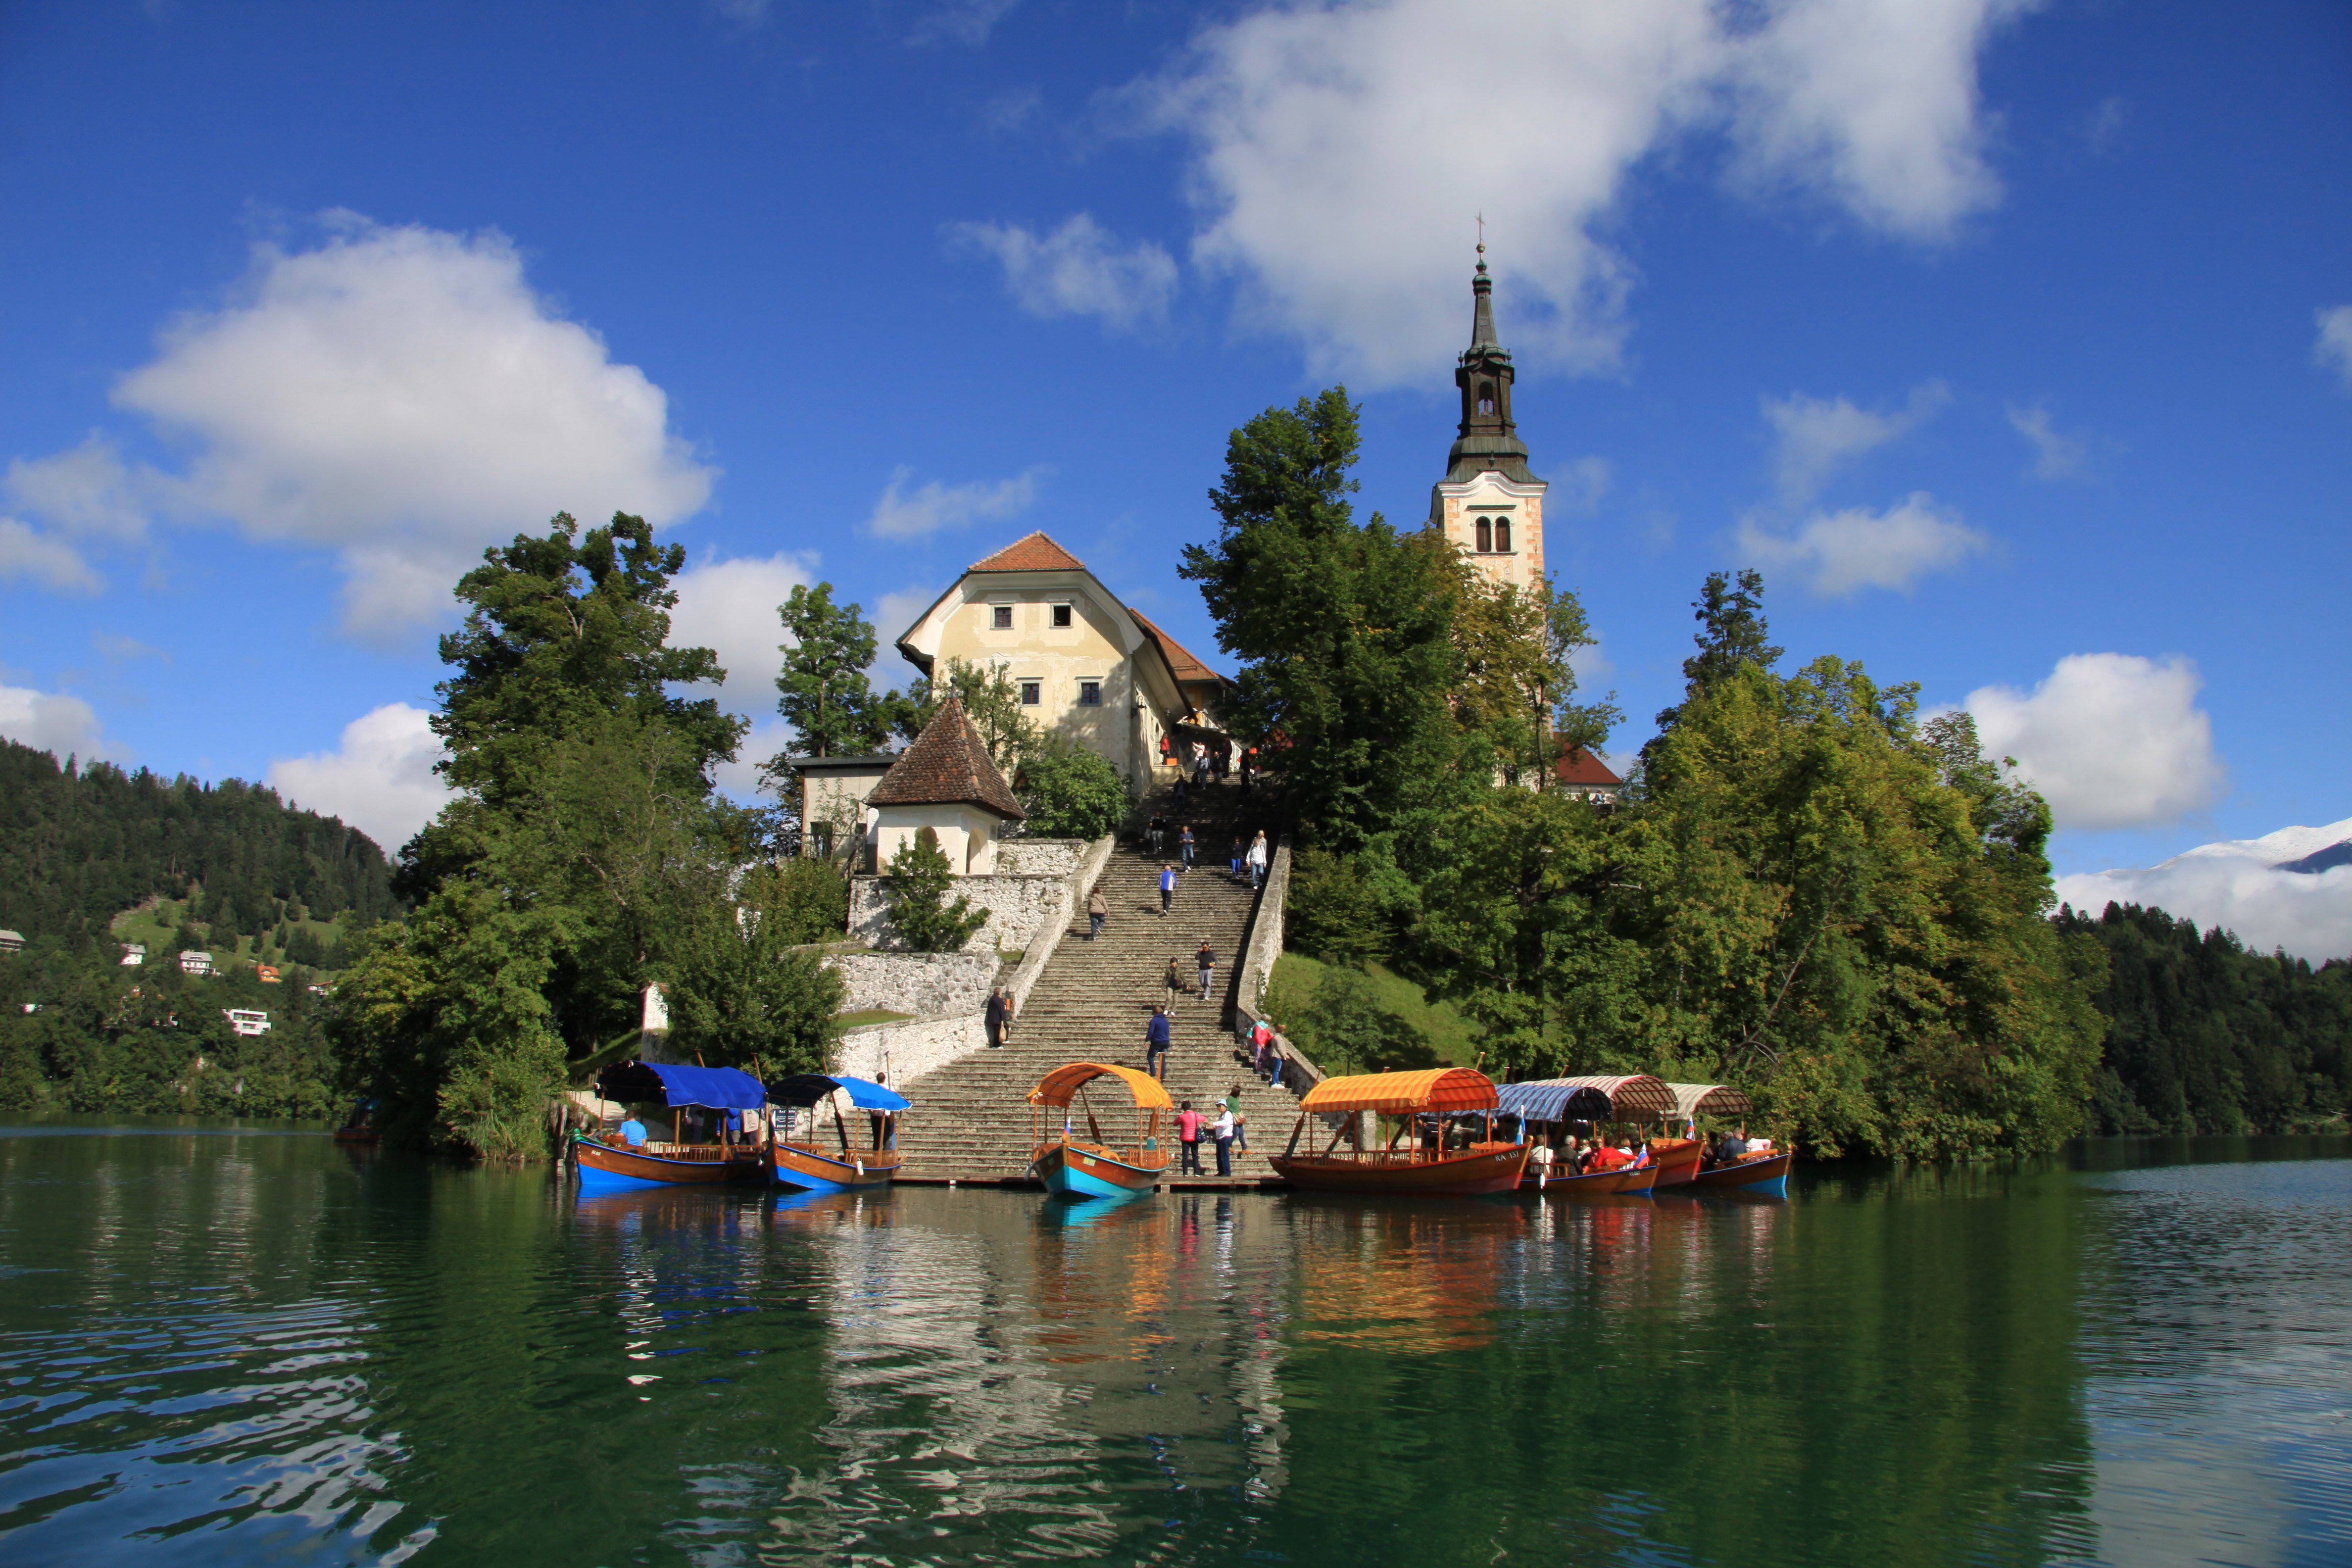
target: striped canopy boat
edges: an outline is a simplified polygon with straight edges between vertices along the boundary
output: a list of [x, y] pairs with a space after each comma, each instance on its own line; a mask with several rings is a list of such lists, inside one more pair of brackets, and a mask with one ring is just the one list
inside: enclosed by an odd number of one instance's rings
[[[1301, 1113], [1284, 1154], [1268, 1157], [1276, 1171], [1302, 1189], [1401, 1195], [1475, 1195], [1510, 1191], [1517, 1184], [1529, 1152], [1526, 1143], [1498, 1141], [1492, 1130], [1498, 1092], [1491, 1080], [1475, 1069], [1456, 1068], [1326, 1079], [1300, 1100]], [[1482, 1112], [1482, 1132], [1463, 1146], [1447, 1148], [1446, 1125], [1453, 1117]], [[1308, 1117], [1319, 1113], [1336, 1129], [1320, 1152], [1297, 1151]], [[1396, 1131], [1381, 1142], [1379, 1122], [1382, 1116], [1396, 1119]]]

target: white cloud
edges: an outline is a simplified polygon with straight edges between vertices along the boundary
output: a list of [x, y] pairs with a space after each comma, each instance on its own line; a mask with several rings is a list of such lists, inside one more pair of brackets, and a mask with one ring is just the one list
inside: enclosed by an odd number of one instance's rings
[[902, 467], [896, 470], [866, 523], [866, 531], [879, 538], [918, 538], [979, 521], [998, 521], [1017, 515], [1034, 503], [1041, 481], [1053, 470], [1039, 465], [1011, 479], [947, 485], [934, 479], [908, 493], [904, 487], [911, 470]]
[[2072, 875], [2057, 879], [2059, 898], [2095, 916], [2110, 901], [2156, 907], [2204, 926], [2233, 930], [2255, 952], [2280, 949], [2315, 963], [2352, 955], [2352, 867], [2336, 867], [2313, 874], [2281, 870], [2279, 865], [2315, 847], [2352, 839], [2352, 819], [2321, 828], [2291, 828], [2261, 839], [2206, 845], [2152, 868]]
[[2066, 436], [2055, 430], [2047, 409], [2038, 405], [2031, 407], [2009, 406], [2006, 411], [2010, 423], [2034, 447], [2036, 458], [2031, 471], [2032, 477], [2045, 480], [2070, 477], [2080, 473], [2088, 457], [2088, 442], [2079, 437]]
[[1982, 158], [1976, 57], [1988, 32], [2019, 7], [2003, 0], [1767, 0], [1738, 7], [1696, 0], [1564, 6], [1554, 0], [1297, 0], [1202, 29], [1181, 66], [1124, 94], [1146, 122], [1189, 135], [1196, 148], [1188, 184], [1203, 215], [1194, 258], [1244, 280], [1245, 319], [1302, 339], [1314, 372], [1371, 386], [1425, 377], [1465, 342], [1467, 253], [1476, 213], [1488, 218], [1507, 341], [1527, 363], [1605, 368], [1618, 357], [1632, 268], [1607, 237], [1630, 171], [1695, 132], [1727, 131], [1738, 182], [1822, 191], [1870, 229], [1932, 240], [1998, 195]]
[[2319, 310], [2315, 313], [2318, 331], [2313, 350], [2315, 363], [2336, 370], [2348, 388], [2352, 388], [2352, 304]]
[[1880, 513], [1863, 507], [1811, 513], [1791, 537], [1769, 532], [1754, 516], [1742, 520], [1735, 538], [1742, 557], [1763, 566], [1798, 571], [1811, 592], [1825, 597], [1843, 597], [1867, 586], [1909, 593], [1927, 573], [1955, 568], [1991, 547], [1990, 537], [1966, 524], [1958, 511], [1938, 508], [1932, 496], [1923, 490]]
[[93, 709], [80, 698], [10, 686], [0, 686], [0, 735], [31, 747], [54, 752], [61, 761], [70, 753], [86, 760], [110, 755]]
[[345, 622], [352, 630], [380, 636], [446, 615], [450, 586], [486, 544], [539, 526], [559, 509], [593, 523], [620, 510], [665, 524], [692, 513], [707, 500], [713, 476], [668, 429], [666, 395], [634, 366], [614, 363], [592, 330], [558, 317], [526, 284], [520, 255], [504, 237], [384, 226], [337, 213], [327, 243], [305, 252], [258, 247], [251, 276], [229, 305], [183, 318], [162, 334], [159, 357], [121, 381], [113, 398], [196, 449], [186, 475], [128, 474], [103, 440], [9, 471], [10, 492], [49, 516], [131, 534], [151, 507], [184, 518], [225, 518], [252, 537], [336, 549], [346, 569]]
[[710, 562], [690, 567], [672, 580], [679, 600], [672, 611], [671, 645], [711, 647], [729, 677], [717, 692], [723, 706], [735, 712], [754, 714], [772, 710], [778, 695], [773, 683], [782, 664], [781, 647], [786, 639], [778, 611], [795, 587], [814, 583], [810, 563], [786, 553], [766, 558], [744, 558]]
[[1021, 308], [1034, 316], [1096, 315], [1113, 327], [1124, 328], [1163, 318], [1177, 281], [1177, 265], [1163, 247], [1147, 241], [1122, 247], [1113, 234], [1098, 226], [1089, 214], [1079, 213], [1043, 237], [1024, 226], [977, 223], [949, 225], [948, 233], [959, 244], [993, 257], [1003, 268], [1007, 290]]
[[1612, 468], [1606, 458], [1587, 455], [1557, 468], [1545, 499], [1551, 514], [1564, 516], [1586, 514], [1595, 510], [1612, 480]]
[[903, 687], [919, 672], [896, 649], [896, 640], [913, 626], [918, 618], [940, 597], [940, 587], [918, 584], [882, 595], [877, 601], [872, 617], [877, 632], [877, 658], [868, 671], [869, 681], [879, 690]]
[[1739, 175], [1759, 184], [1790, 183], [1819, 189], [1873, 227], [1910, 238], [1940, 239], [1962, 218], [1998, 199], [1999, 184], [1983, 162], [1977, 73], [1977, 57], [1995, 27], [2034, 5], [2034, 0], [1783, 0], [1766, 5], [1764, 25], [1737, 45], [1729, 75], [1738, 96], [1734, 123]]
[[975, 47], [984, 44], [996, 23], [1015, 7], [1020, 0], [948, 0], [917, 20], [909, 43], [955, 42]]
[[391, 855], [436, 815], [452, 793], [433, 768], [445, 753], [440, 740], [429, 729], [430, 713], [404, 702], [380, 706], [344, 726], [339, 750], [273, 761], [265, 781], [287, 798], [310, 810], [336, 816], [372, 837]]
[[1903, 409], [1884, 412], [1863, 409], [1843, 396], [1825, 400], [1797, 392], [1783, 399], [1762, 398], [1762, 412], [1775, 437], [1774, 465], [1776, 482], [1785, 502], [1801, 505], [1811, 500], [1836, 471], [1860, 456], [1896, 439], [1925, 423], [1949, 403], [1949, 389], [1937, 380], [1913, 388]]
[[715, 783], [723, 793], [739, 801], [750, 802], [762, 795], [760, 771], [772, 757], [791, 751], [794, 736], [791, 727], [784, 720], [773, 713], [755, 720], [740, 746], [735, 762], [718, 763], [714, 769]]
[[1970, 692], [1965, 703], [1990, 755], [2015, 757], [2021, 778], [2044, 795], [2061, 828], [2096, 830], [2167, 824], [2213, 804], [2227, 789], [2226, 769], [2214, 749], [2210, 717], [2195, 704], [2201, 682], [2192, 662], [2176, 657], [2160, 663], [2137, 656], [2103, 653], [2067, 655], [2030, 694], [1994, 685]]
[[0, 516], [0, 580], [32, 579], [55, 591], [94, 593], [103, 588], [103, 581], [72, 543], [11, 517]]

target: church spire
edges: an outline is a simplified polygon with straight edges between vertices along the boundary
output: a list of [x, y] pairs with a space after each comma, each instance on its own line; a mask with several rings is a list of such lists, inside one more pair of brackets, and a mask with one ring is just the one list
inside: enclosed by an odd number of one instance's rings
[[1460, 482], [1492, 470], [1520, 483], [1537, 482], [1528, 468], [1528, 448], [1517, 439], [1511, 407], [1511, 394], [1515, 373], [1508, 352], [1501, 346], [1494, 323], [1491, 279], [1487, 270], [1482, 235], [1473, 282], [1474, 318], [1471, 345], [1460, 357], [1454, 379], [1463, 397], [1459, 437], [1449, 453], [1448, 482]]

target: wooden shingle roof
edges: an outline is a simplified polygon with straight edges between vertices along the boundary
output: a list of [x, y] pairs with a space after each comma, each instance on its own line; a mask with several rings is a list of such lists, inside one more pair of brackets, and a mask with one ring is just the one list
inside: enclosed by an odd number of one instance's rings
[[974, 804], [1010, 820], [1022, 820], [1026, 816], [956, 698], [950, 697], [866, 799], [868, 806]]

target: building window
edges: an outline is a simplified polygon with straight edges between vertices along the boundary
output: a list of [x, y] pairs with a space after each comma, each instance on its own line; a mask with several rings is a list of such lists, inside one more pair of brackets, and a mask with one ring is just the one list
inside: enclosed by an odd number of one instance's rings
[[1482, 554], [1492, 551], [1491, 519], [1480, 514], [1475, 522], [1475, 550]]
[[1512, 550], [1510, 529], [1510, 520], [1507, 517], [1498, 517], [1494, 520], [1494, 552], [1500, 553], [1509, 553]]
[[992, 607], [992, 629], [1009, 630], [1013, 628], [1013, 607], [1009, 605], [996, 605]]
[[832, 858], [834, 845], [834, 832], [832, 825], [821, 823], [812, 825], [809, 831], [812, 852], [816, 858], [828, 859]]
[[1023, 706], [1038, 706], [1041, 702], [1041, 681], [1028, 680], [1019, 682], [1020, 701]]
[[1073, 625], [1073, 606], [1067, 604], [1056, 604], [1052, 606], [1052, 625], [1057, 628], [1067, 628]]
[[1098, 706], [1101, 702], [1101, 682], [1094, 680], [1083, 680], [1078, 683], [1078, 703], [1082, 706]]

